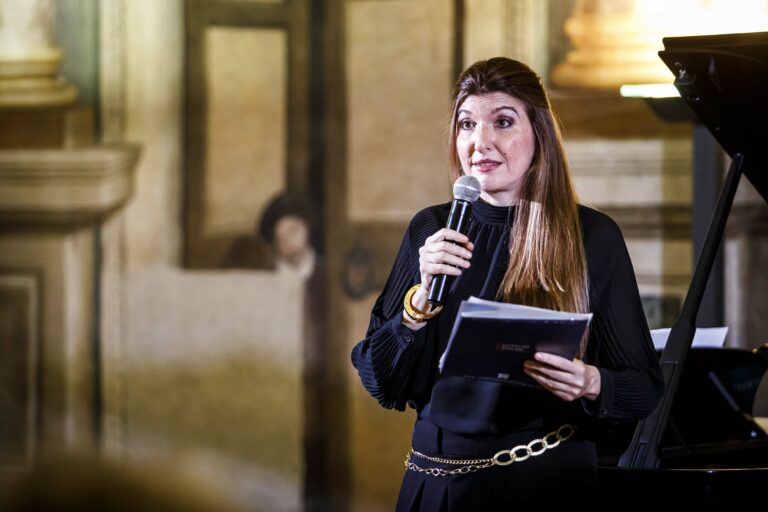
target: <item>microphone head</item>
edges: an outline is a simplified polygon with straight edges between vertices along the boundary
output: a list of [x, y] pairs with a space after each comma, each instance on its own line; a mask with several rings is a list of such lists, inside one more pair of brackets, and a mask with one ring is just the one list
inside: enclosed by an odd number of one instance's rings
[[455, 199], [459, 199], [474, 203], [479, 198], [481, 191], [479, 180], [473, 176], [467, 175], [461, 175], [455, 182], [453, 188], [453, 194]]

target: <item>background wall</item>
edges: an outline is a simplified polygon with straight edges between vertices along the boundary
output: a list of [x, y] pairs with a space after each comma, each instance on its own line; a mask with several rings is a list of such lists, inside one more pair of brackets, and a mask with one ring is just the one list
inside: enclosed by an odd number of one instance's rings
[[[182, 216], [182, 118], [184, 41], [183, 2], [176, 0], [160, 2], [141, 0], [137, 2], [113, 2], [101, 7], [105, 16], [113, 16], [119, 19], [116, 33], [103, 34], [104, 53], [119, 60], [111, 66], [122, 65], [122, 69], [103, 71], [104, 88], [119, 87], [121, 93], [116, 99], [124, 113], [121, 139], [142, 145], [142, 155], [136, 175], [136, 193], [125, 211], [127, 264], [129, 268], [156, 265], [177, 265], [181, 262]], [[108, 113], [114, 106], [107, 105], [102, 110]]]

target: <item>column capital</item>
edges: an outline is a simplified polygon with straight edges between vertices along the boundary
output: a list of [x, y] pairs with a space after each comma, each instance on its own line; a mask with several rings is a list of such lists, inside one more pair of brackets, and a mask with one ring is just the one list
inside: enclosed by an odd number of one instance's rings
[[96, 222], [116, 210], [128, 200], [133, 190], [133, 173], [140, 151], [137, 145], [110, 145], [68, 150], [12, 150], [0, 151], [0, 225], [60, 225]]
[[76, 88], [57, 75], [59, 66], [63, 58], [63, 52], [53, 43], [53, 31], [54, 3], [50, 0], [3, 0], [0, 4], [0, 109], [40, 107], [61, 107], [73, 104], [77, 98]]

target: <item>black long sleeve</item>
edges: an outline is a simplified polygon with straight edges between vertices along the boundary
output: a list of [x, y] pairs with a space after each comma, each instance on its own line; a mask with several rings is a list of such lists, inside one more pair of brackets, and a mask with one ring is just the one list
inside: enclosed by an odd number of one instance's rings
[[620, 229], [608, 216], [589, 208], [580, 207], [590, 286], [590, 306], [594, 314], [585, 361], [598, 367], [601, 375], [601, 393], [597, 400], [567, 404], [546, 390], [518, 390], [502, 384], [459, 378], [440, 378], [436, 364], [446, 345], [459, 303], [470, 296], [493, 300], [509, 261], [508, 246], [509, 224], [515, 209], [494, 207], [480, 201], [475, 204], [467, 234], [475, 245], [470, 266], [454, 282], [442, 313], [418, 331], [412, 331], [401, 324], [402, 300], [409, 287], [419, 282], [418, 251], [427, 237], [445, 225], [450, 204], [434, 206], [419, 212], [410, 223], [385, 286], [374, 306], [366, 337], [353, 348], [352, 359], [364, 386], [382, 406], [402, 410], [410, 403], [427, 419], [438, 426], [454, 432], [477, 433], [494, 433], [529, 425], [539, 416], [581, 414], [600, 419], [634, 420], [645, 416], [653, 410], [663, 391], [663, 381], [640, 301], [632, 265]]
[[622, 235], [617, 225], [605, 215], [594, 213], [582, 216], [585, 235], [585, 245], [593, 294], [591, 298], [594, 315], [590, 328], [590, 341], [585, 359], [599, 368], [601, 379], [601, 392], [595, 408], [597, 417], [624, 420], [635, 420], [646, 416], [652, 412], [663, 392], [664, 387], [663, 380], [642, 307], [632, 264]]
[[393, 267], [383, 290], [374, 305], [365, 339], [355, 346], [352, 353], [352, 361], [357, 370], [363, 384], [369, 392], [383, 407], [404, 410], [407, 402], [415, 398], [414, 386], [425, 380], [417, 378], [416, 371], [423, 354], [428, 326], [414, 331], [402, 324], [402, 301], [408, 289], [420, 281], [418, 262], [418, 250], [426, 238], [440, 229], [443, 215], [441, 209], [428, 208], [416, 215], [411, 222], [397, 254]]

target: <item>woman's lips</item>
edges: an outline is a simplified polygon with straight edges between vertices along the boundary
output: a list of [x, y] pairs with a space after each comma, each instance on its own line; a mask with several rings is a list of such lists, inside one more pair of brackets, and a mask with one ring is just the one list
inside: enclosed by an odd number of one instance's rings
[[498, 167], [502, 162], [491, 160], [480, 160], [472, 163], [472, 167], [481, 172], [488, 172]]

